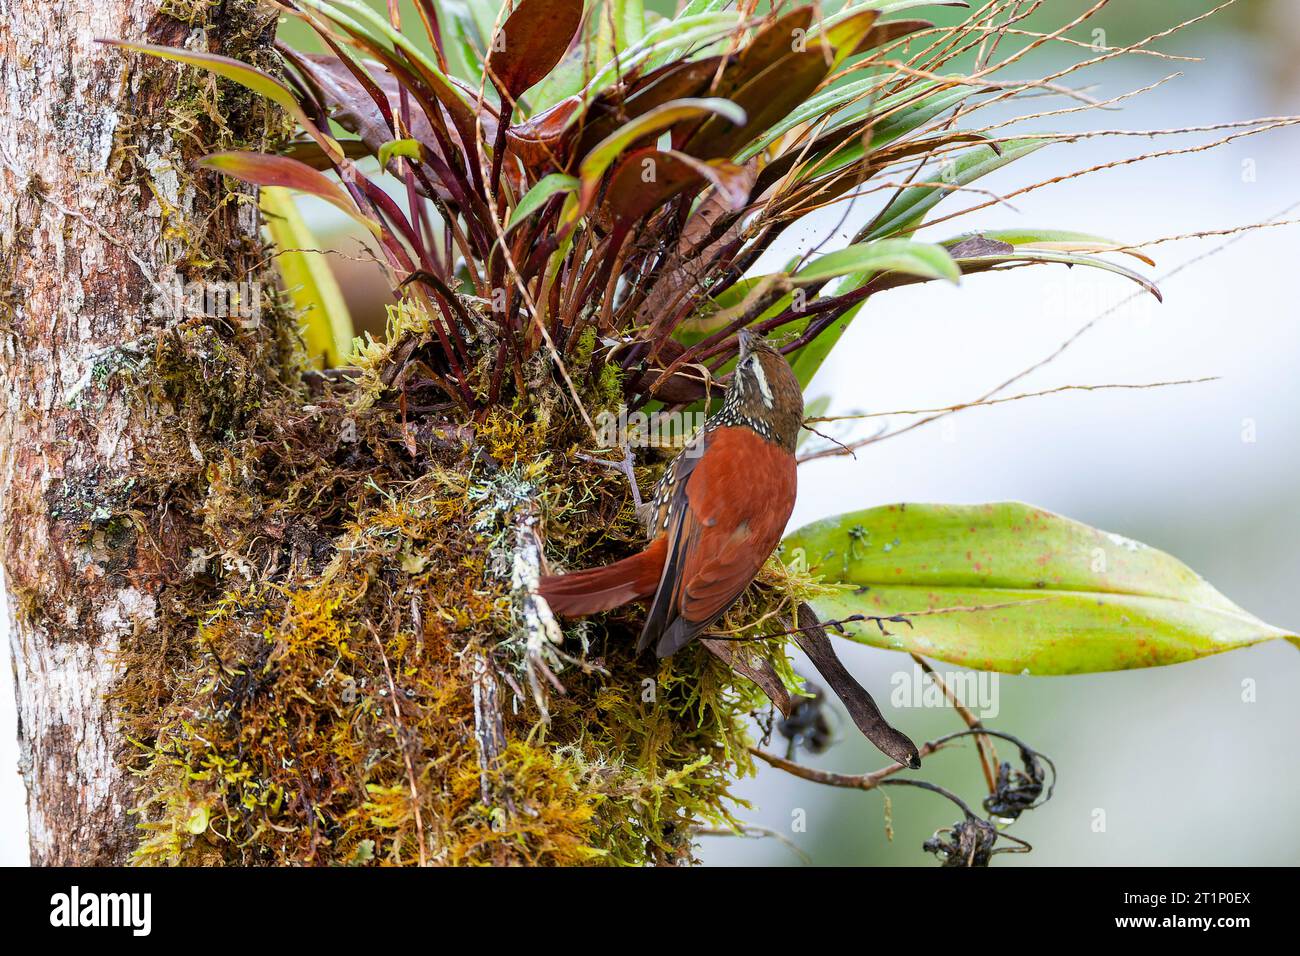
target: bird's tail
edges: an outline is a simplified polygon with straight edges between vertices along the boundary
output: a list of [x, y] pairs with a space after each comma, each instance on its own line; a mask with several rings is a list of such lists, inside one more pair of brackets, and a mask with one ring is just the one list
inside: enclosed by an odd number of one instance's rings
[[554, 613], [563, 616], [581, 616], [611, 609], [654, 594], [660, 581], [666, 554], [666, 538], [661, 536], [642, 552], [609, 565], [562, 575], [541, 577], [539, 591]]

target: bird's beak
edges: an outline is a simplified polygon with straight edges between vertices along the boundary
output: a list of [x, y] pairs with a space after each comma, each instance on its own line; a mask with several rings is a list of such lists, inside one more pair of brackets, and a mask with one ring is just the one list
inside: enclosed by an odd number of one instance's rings
[[756, 334], [746, 327], [738, 333], [739, 352], [738, 361], [742, 362], [747, 358], [751, 351], [754, 342], [757, 337]]

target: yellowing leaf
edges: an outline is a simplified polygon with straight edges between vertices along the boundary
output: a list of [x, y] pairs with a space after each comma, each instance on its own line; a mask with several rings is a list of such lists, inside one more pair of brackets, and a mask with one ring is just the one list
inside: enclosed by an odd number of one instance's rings
[[851, 587], [812, 602], [823, 620], [840, 620], [858, 615], [889, 617], [909, 614], [905, 622], [854, 621], [843, 626], [850, 638], [876, 646], [909, 651], [977, 669], [1046, 675], [1084, 673], [1171, 664], [1294, 634], [1266, 624], [1233, 603], [1183, 564], [1166, 553], [1025, 504], [945, 505], [908, 503], [870, 509], [814, 523], [791, 534], [784, 543], [787, 555], [800, 548], [810, 568]]
[[338, 367], [349, 351], [354, 332], [351, 316], [336, 279], [319, 247], [315, 237], [301, 216], [289, 191], [280, 187], [263, 187], [260, 200], [265, 222], [277, 251], [275, 259], [283, 285], [302, 319], [304, 346], [317, 367]]

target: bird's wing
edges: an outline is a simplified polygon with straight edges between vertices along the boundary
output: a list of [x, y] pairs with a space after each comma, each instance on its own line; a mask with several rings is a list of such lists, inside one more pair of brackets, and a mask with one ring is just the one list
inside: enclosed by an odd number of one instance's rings
[[654, 641], [659, 657], [671, 654], [708, 627], [744, 591], [778, 543], [793, 506], [795, 491], [795, 461], [789, 453], [745, 428], [718, 428], [710, 437], [710, 444], [687, 480], [679, 483], [680, 499], [669, 513], [668, 552], [663, 574], [639, 646], [643, 648]]
[[686, 486], [691, 475], [702, 459], [702, 453], [711, 436], [705, 434], [696, 447], [700, 449], [692, 454], [679, 456], [670, 466], [672, 485], [661, 509], [652, 516], [652, 530], [660, 530], [666, 541], [666, 555], [662, 571], [637, 647], [638, 655], [652, 644], [657, 644], [677, 615], [677, 583], [680, 579], [683, 560], [690, 545], [694, 530], [689, 520], [689, 509], [686, 494]]

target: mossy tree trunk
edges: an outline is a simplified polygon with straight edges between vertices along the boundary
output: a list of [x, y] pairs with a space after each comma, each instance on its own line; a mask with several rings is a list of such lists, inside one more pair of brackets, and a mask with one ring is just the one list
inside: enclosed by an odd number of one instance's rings
[[[559, 410], [565, 393], [540, 352], [516, 369], [520, 399], [474, 416], [440, 396], [435, 316], [408, 305], [392, 314], [387, 337], [357, 349], [346, 377], [302, 375], [307, 358], [279, 298], [265, 288], [254, 192], [194, 168], [197, 156], [226, 149], [279, 150], [292, 130], [287, 116], [234, 83], [93, 42], [100, 37], [209, 50], [276, 72], [274, 11], [249, 0], [9, 0], [0, 7], [0, 383], [7, 405], [0, 431], [0, 518], [34, 863], [674, 863], [689, 859], [694, 826], [732, 821], [728, 788], [749, 767], [748, 720], [768, 710], [765, 696], [700, 645], [653, 664], [633, 654], [641, 613], [633, 607], [563, 633], [535, 592], [544, 547], [595, 563], [623, 555], [642, 540], [623, 477], [564, 452], [589, 437]], [[192, 308], [189, 282], [256, 288], [262, 308], [249, 320]], [[483, 362], [471, 378], [487, 394], [496, 340], [466, 298], [463, 334], [484, 333]], [[591, 409], [613, 409], [623, 396], [616, 377], [604, 377], [583, 398]], [[571, 371], [592, 360], [594, 334], [568, 360]]]
[[[118, 677], [114, 659], [125, 643], [154, 648], [161, 664], [169, 638], [167, 596], [190, 559], [192, 517], [158, 508], [151, 513], [132, 500], [133, 469], [161, 442], [185, 399], [136, 388], [132, 373], [147, 364], [162, 341], [184, 324], [170, 290], [193, 279], [247, 279], [260, 259], [254, 207], [224, 199], [213, 178], [195, 179], [190, 163], [201, 150], [263, 140], [273, 114], [176, 68], [98, 44], [97, 37], [179, 45], [248, 57], [270, 46], [275, 19], [244, 0], [184, 5], [146, 0], [8, 0], [0, 29], [0, 313], [3, 317], [0, 381], [6, 405], [0, 429], [0, 483], [10, 635], [17, 689], [21, 765], [28, 791], [32, 862], [40, 864], [113, 864], [123, 862], [136, 842], [129, 780], [120, 760], [127, 736], [112, 718], [105, 699]], [[270, 332], [225, 324], [222, 334], [252, 355]], [[220, 102], [221, 111], [197, 108]]]

